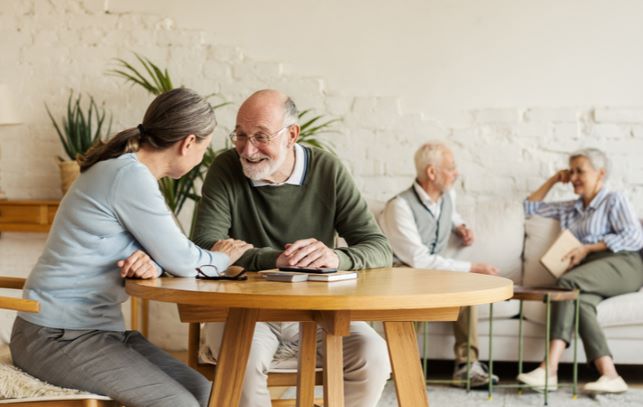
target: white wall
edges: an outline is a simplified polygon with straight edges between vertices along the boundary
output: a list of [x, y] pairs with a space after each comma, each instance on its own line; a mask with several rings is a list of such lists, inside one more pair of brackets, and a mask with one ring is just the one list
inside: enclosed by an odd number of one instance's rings
[[472, 109], [484, 107], [603, 105], [626, 106], [643, 104], [643, 55], [640, 51], [643, 45], [643, 3], [637, 0], [406, 0], [399, 2], [387, 0], [281, 0], [277, 3], [258, 0], [221, 1], [203, 0], [176, 1], [168, 0], [146, 0], [134, 2], [126, 0], [110, 0], [108, 9], [118, 12], [136, 10], [148, 12], [166, 11], [180, 26], [205, 28], [221, 43], [238, 45], [255, 58], [286, 62], [294, 72], [324, 77], [332, 89], [350, 95], [370, 96], [377, 95], [400, 96], [405, 107], [434, 115], [445, 109]]
[[[0, 78], [13, 92], [24, 124], [0, 129], [0, 184], [10, 198], [55, 198], [60, 196], [55, 156], [63, 153], [42, 104], [47, 103], [57, 115], [61, 115], [70, 89], [92, 94], [114, 113], [114, 130], [137, 125], [150, 98], [146, 93], [105, 74], [115, 56], [130, 59], [134, 50], [169, 68], [175, 82], [208, 93], [218, 91], [235, 104], [220, 110], [215, 143], [220, 146], [233, 123], [236, 106], [252, 91], [269, 86], [285, 90], [302, 108], [310, 107], [343, 119], [337, 134], [329, 135], [365, 196], [384, 200], [408, 185], [413, 177], [412, 153], [427, 138], [446, 138], [452, 143], [463, 176], [458, 185], [460, 202], [471, 206], [484, 201], [517, 202], [565, 162], [566, 153], [582, 146], [597, 146], [607, 150], [615, 162], [613, 186], [625, 189], [639, 213], [643, 215], [643, 90], [638, 72], [642, 72], [643, 3], [632, 1], [476, 1], [341, 1], [283, 0], [278, 3], [246, 0], [235, 2], [149, 0], [140, 2], [85, 0], [0, 0]], [[34, 264], [45, 237], [5, 233], [0, 239], [0, 270], [5, 274], [25, 275]], [[155, 309], [151, 337], [162, 346], [184, 346], [184, 328], [165, 325], [173, 308]], [[554, 196], [565, 195], [560, 188]]]

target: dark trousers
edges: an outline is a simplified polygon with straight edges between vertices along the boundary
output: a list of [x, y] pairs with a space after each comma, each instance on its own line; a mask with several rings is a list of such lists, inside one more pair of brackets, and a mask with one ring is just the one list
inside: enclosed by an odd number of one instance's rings
[[54, 329], [32, 324], [17, 317], [13, 329], [10, 346], [14, 364], [33, 376], [58, 386], [76, 389], [107, 396], [129, 407], [192, 407], [207, 406], [211, 385], [202, 375], [150, 343], [137, 331], [118, 332], [114, 331]]

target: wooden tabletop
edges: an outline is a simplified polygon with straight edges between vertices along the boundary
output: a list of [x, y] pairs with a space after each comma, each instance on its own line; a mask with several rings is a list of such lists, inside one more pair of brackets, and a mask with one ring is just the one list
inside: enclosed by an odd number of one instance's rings
[[513, 293], [513, 283], [509, 279], [472, 273], [465, 273], [406, 268], [383, 268], [359, 271], [357, 279], [332, 282], [309, 282], [291, 283], [268, 281], [256, 273], [249, 273], [249, 279], [244, 281], [213, 281], [184, 278], [165, 277], [147, 280], [127, 280], [126, 289], [130, 295], [153, 300], [183, 304], [206, 305], [214, 307], [233, 307], [263, 309], [302, 310], [331, 310], [414, 309], [475, 305], [500, 301], [510, 298]]

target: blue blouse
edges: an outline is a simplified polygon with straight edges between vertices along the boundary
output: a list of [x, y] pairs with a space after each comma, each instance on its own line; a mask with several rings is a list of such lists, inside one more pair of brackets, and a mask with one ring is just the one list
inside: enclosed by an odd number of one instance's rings
[[148, 168], [139, 162], [135, 154], [125, 154], [117, 158], [99, 162], [79, 176], [63, 199], [57, 213], [43, 253], [28, 278], [23, 293], [24, 298], [39, 300], [41, 306], [40, 313], [18, 313], [20, 317], [32, 323], [47, 327], [67, 329], [91, 329], [121, 331], [125, 329], [120, 305], [128, 298], [116, 262], [127, 257], [137, 249], [146, 251], [161, 268], [177, 276], [192, 277], [196, 275], [195, 267], [209, 263], [223, 270], [229, 265], [229, 257], [225, 254], [201, 249], [190, 241], [180, 230], [166, 205], [155, 178]]
[[567, 229], [579, 239], [583, 244], [592, 244], [603, 241], [612, 252], [629, 251], [639, 251], [643, 246], [643, 233], [640, 222], [627, 198], [620, 192], [610, 192], [603, 187], [586, 208], [581, 199], [560, 202], [524, 201], [524, 209], [526, 216], [537, 215], [560, 220], [562, 229]]

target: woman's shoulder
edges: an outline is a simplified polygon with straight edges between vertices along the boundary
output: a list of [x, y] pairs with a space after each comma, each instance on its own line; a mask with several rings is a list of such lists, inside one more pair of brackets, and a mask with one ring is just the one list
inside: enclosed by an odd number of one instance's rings
[[629, 200], [626, 195], [625, 191], [619, 190], [610, 190], [605, 192], [605, 202], [612, 206], [622, 204], [629, 204]]
[[138, 161], [134, 153], [126, 153], [114, 158], [101, 161], [93, 165], [87, 172], [95, 172], [104, 174], [107, 173], [112, 173], [114, 174], [123, 170], [139, 171], [145, 168], [143, 164]]
[[155, 178], [147, 166], [140, 162], [133, 153], [127, 153], [115, 158], [99, 162], [87, 171], [89, 176], [96, 182], [104, 184], [111, 184], [113, 189], [120, 189], [137, 190], [147, 185], [156, 187], [157, 183]]

